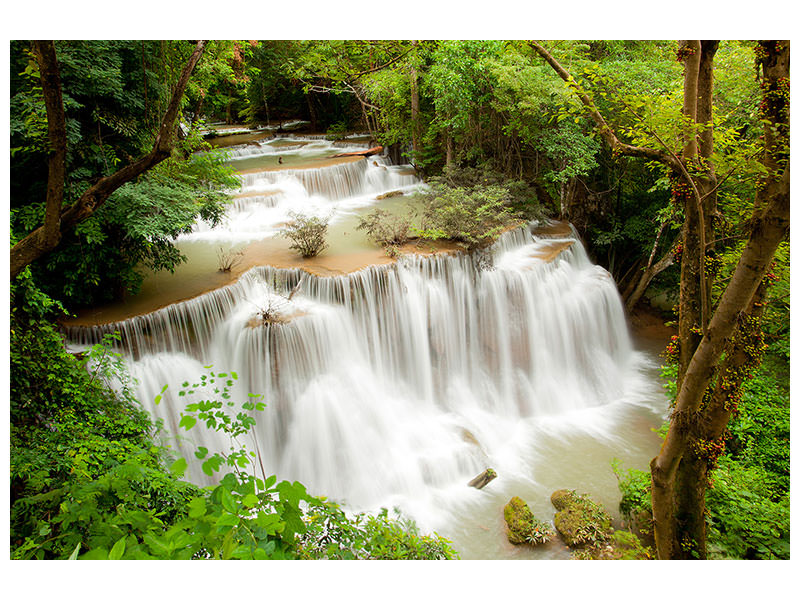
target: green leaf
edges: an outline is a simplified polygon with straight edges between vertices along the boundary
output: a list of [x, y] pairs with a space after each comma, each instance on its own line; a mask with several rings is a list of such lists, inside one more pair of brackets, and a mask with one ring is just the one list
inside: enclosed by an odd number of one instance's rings
[[220, 501], [224, 509], [231, 513], [235, 514], [238, 512], [238, 508], [234, 499], [232, 495], [228, 489], [222, 486], [220, 493]]
[[114, 545], [108, 555], [109, 560], [117, 560], [121, 559], [124, 554], [126, 545], [125, 538], [120, 538]]
[[154, 401], [155, 405], [159, 405], [160, 403], [162, 398], [161, 393], [154, 398]]
[[179, 423], [179, 427], [185, 428], [187, 431], [193, 428], [197, 421], [197, 419], [190, 415], [183, 415]]
[[207, 455], [209, 451], [206, 447], [201, 446], [194, 452], [195, 456], [199, 459], [203, 459]]
[[80, 556], [80, 560], [104, 560], [108, 559], [108, 550], [104, 547], [100, 547], [92, 549]]
[[238, 525], [240, 521], [240, 517], [234, 514], [230, 513], [223, 513], [217, 521], [217, 527], [233, 527]]
[[256, 522], [258, 526], [266, 530], [267, 534], [272, 535], [279, 533], [284, 530], [285, 524], [281, 521], [281, 516], [276, 513], [267, 513], [264, 511], [259, 511], [256, 517]]
[[231, 553], [230, 557], [234, 559], [243, 559], [245, 560], [253, 558], [253, 554], [250, 547], [242, 545], [238, 547]]
[[148, 532], [149, 533], [144, 534], [143, 539], [145, 543], [150, 549], [153, 554], [161, 558], [167, 558], [170, 554], [170, 547], [153, 534]]
[[180, 456], [170, 467], [170, 471], [178, 478], [182, 477], [186, 470], [188, 465], [186, 459]]
[[199, 518], [205, 515], [206, 511], [206, 501], [204, 497], [195, 497], [188, 505], [189, 510], [188, 512], [188, 516], [193, 519]]
[[75, 548], [69, 557], [68, 560], [76, 560], [81, 546], [81, 542], [78, 542]]
[[256, 505], [259, 501], [258, 497], [253, 494], [246, 494], [242, 500], [242, 504], [247, 508], [251, 508]]

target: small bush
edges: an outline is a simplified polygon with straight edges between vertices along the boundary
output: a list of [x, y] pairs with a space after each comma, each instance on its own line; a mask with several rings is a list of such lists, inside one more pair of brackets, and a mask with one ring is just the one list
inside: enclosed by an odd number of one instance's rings
[[239, 265], [243, 261], [244, 250], [235, 251], [231, 249], [227, 250], [221, 247], [217, 249], [218, 266], [218, 270], [222, 272], [230, 272], [235, 267]]
[[394, 215], [382, 209], [377, 209], [359, 218], [358, 230], [364, 230], [369, 240], [383, 247], [398, 246], [407, 242], [409, 238], [410, 221], [408, 216]]
[[347, 136], [348, 127], [346, 122], [340, 121], [329, 126], [327, 130], [325, 138], [330, 141], [338, 141], [343, 139]]
[[304, 215], [297, 213], [289, 213], [292, 221], [281, 231], [281, 235], [291, 240], [290, 248], [296, 250], [305, 258], [316, 256], [327, 247], [326, 237], [328, 228], [329, 218]]
[[428, 192], [422, 193], [423, 209], [422, 208], [423, 223], [419, 231], [420, 236], [429, 239], [450, 239], [462, 243], [470, 250], [492, 242], [508, 226], [515, 222], [508, 208], [510, 196], [506, 188], [499, 186], [465, 188], [461, 187], [451, 188], [435, 183]]

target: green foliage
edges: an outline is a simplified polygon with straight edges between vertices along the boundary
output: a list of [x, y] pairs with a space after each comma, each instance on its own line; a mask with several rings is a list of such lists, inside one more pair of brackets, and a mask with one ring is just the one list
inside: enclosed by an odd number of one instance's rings
[[[745, 380], [737, 410], [729, 425], [731, 436], [724, 453], [711, 475], [711, 486], [706, 495], [709, 553], [711, 558], [744, 559], [789, 559], [789, 440], [790, 432], [788, 387], [772, 362], [765, 361], [753, 375], [752, 379]], [[626, 477], [619, 477], [619, 471], [615, 468], [623, 495], [622, 504], [633, 507], [649, 503], [649, 493], [645, 485], [649, 480], [649, 473], [629, 469]], [[668, 394], [674, 402], [676, 365], [663, 368], [664, 375], [668, 382]]]
[[281, 231], [281, 235], [291, 241], [290, 248], [298, 251], [302, 257], [307, 258], [315, 256], [324, 250], [327, 246], [326, 238], [329, 219], [312, 215], [306, 215], [290, 211], [289, 217], [293, 220]]
[[[200, 154], [192, 154], [186, 159], [175, 157], [165, 161], [136, 181], [128, 183], [115, 192], [93, 216], [65, 234], [59, 247], [32, 267], [33, 274], [47, 293], [74, 306], [114, 299], [122, 291], [137, 292], [143, 278], [141, 267], [172, 270], [185, 259], [171, 242], [179, 235], [189, 231], [198, 217], [212, 224], [218, 223], [230, 198], [229, 192], [238, 182], [224, 161], [226, 156], [218, 151]], [[12, 224], [19, 238], [43, 222], [44, 204], [32, 204], [12, 212]]]
[[[179, 143], [172, 157], [141, 177], [117, 190], [91, 218], [64, 234], [58, 249], [32, 266], [32, 274], [44, 291], [72, 307], [108, 300], [138, 289], [143, 277], [137, 267], [171, 270], [184, 259], [171, 243], [176, 236], [188, 230], [197, 217], [216, 224], [228, 198], [227, 189], [239, 185], [219, 153], [191, 154], [206, 148], [195, 131]], [[73, 202], [98, 178], [113, 173], [150, 149], [170, 93], [170, 86], [183, 67], [189, 42], [107, 41], [60, 41], [56, 43], [67, 123], [67, 179], [65, 187], [65, 205]], [[15, 42], [13, 46], [11, 170], [12, 239], [19, 239], [43, 223], [47, 168], [46, 118], [37, 65], [26, 42]]]
[[651, 497], [650, 493], [651, 479], [649, 472], [633, 469], [628, 469], [623, 473], [619, 460], [613, 459], [611, 465], [618, 482], [618, 486], [622, 496], [619, 505], [620, 513], [631, 523], [640, 512], [651, 513]]
[[742, 397], [738, 404], [737, 415], [732, 420], [729, 426], [732, 436], [727, 445], [733, 459], [748, 467], [758, 467], [763, 469], [762, 476], [773, 497], [778, 497], [789, 492], [790, 476], [790, 412], [789, 391], [783, 379], [779, 377], [766, 365], [757, 372], [754, 377], [744, 383]]
[[447, 540], [435, 534], [422, 535], [413, 521], [403, 518], [395, 508], [395, 518], [388, 517], [388, 509], [383, 509], [376, 515], [362, 513], [349, 517], [335, 504], [323, 501], [310, 506], [306, 514], [307, 530], [300, 540], [298, 547], [298, 557], [307, 559], [429, 560], [455, 559], [459, 556], [449, 545]]
[[430, 191], [420, 194], [423, 205], [423, 225], [419, 232], [421, 237], [429, 239], [450, 239], [463, 243], [466, 247], [471, 249], [490, 243], [513, 221], [508, 210], [510, 198], [506, 189], [499, 186], [491, 186], [484, 188], [448, 188], [433, 184]]
[[[229, 450], [215, 454], [201, 446], [194, 452], [208, 476], [217, 474], [219, 483], [203, 490], [180, 479], [188, 465], [184, 457], [175, 458], [152, 442], [153, 427], [145, 413], [136, 407], [113, 345], [119, 338], [112, 335], [77, 360], [64, 352], [59, 335], [41, 317], [58, 306], [37, 290], [25, 274], [12, 289], [19, 303], [12, 332], [12, 399], [27, 391], [12, 411], [11, 480], [12, 485], [11, 556], [15, 559], [270, 559], [325, 558], [423, 559], [458, 558], [445, 539], [420, 534], [412, 521], [389, 519], [385, 510], [378, 515], [347, 516], [339, 507], [309, 495], [302, 484], [255, 473], [261, 459], [244, 444], [244, 437], [255, 436], [255, 414], [266, 407], [260, 395], [252, 394], [237, 408], [230, 395], [238, 374], [208, 371], [195, 383], [185, 382], [177, 396], [192, 400], [181, 413], [180, 427], [187, 431], [201, 424], [230, 440]], [[117, 397], [102, 382], [107, 378], [116, 379]]]
[[[13, 558], [66, 558], [85, 542], [131, 526], [126, 520], [142, 518], [143, 512], [169, 521], [197, 491], [188, 483], [177, 481], [161, 466], [166, 452], [151, 442], [154, 431], [147, 414], [136, 403], [112, 345], [118, 340], [113, 335], [76, 358], [65, 351], [62, 338], [47, 319], [59, 306], [35, 288], [27, 271], [12, 285], [10, 475], [11, 488], [10, 539]], [[115, 396], [106, 385], [112, 381], [119, 391]]]
[[789, 559], [789, 540], [790, 536], [789, 517], [789, 497], [788, 493], [775, 498], [775, 488], [770, 485], [771, 473], [760, 466], [747, 466], [728, 457], [722, 457], [713, 474], [713, 484], [707, 493], [709, 552], [712, 557], [736, 559]]
[[340, 121], [329, 126], [327, 130], [326, 139], [334, 141], [341, 140], [345, 138], [348, 132], [348, 124], [342, 121]]
[[358, 230], [364, 230], [369, 240], [378, 245], [384, 247], [402, 245], [408, 241], [409, 229], [411, 225], [409, 215], [400, 215], [392, 214], [382, 209], [376, 209], [359, 218]]
[[421, 237], [431, 239], [449, 239], [460, 242], [470, 250], [494, 241], [502, 231], [520, 222], [519, 217], [529, 219], [543, 216], [544, 212], [535, 200], [535, 195], [525, 183], [504, 180], [498, 173], [485, 169], [448, 169], [443, 176], [430, 179], [430, 188], [417, 194], [417, 198], [420, 202], [422, 222], [418, 232]]

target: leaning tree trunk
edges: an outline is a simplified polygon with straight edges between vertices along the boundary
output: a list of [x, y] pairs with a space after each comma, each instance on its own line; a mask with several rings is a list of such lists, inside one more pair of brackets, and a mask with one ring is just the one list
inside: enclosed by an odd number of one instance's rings
[[[656, 546], [659, 558], [682, 558], [705, 557], [705, 496], [708, 474], [721, 450], [721, 437], [736, 403], [727, 400], [734, 398], [741, 382], [727, 376], [725, 369], [737, 366], [750, 349], [749, 345], [761, 334], [752, 327], [758, 316], [759, 292], [778, 246], [787, 234], [789, 225], [789, 105], [788, 98], [789, 42], [760, 43], [760, 63], [764, 70], [762, 116], [766, 123], [763, 162], [766, 172], [758, 186], [749, 237], [730, 282], [690, 358], [679, 383], [677, 398], [668, 433], [659, 454], [651, 463], [653, 511]], [[751, 366], [757, 361], [748, 359]]]
[[[708, 324], [714, 272], [710, 264], [709, 242], [714, 237], [713, 216], [716, 211], [716, 179], [712, 161], [713, 143], [712, 103], [713, 89], [713, 59], [718, 46], [716, 41], [692, 41], [684, 47], [694, 53], [686, 59], [684, 113], [688, 122], [699, 125], [701, 133], [693, 133], [685, 140], [684, 157], [687, 167], [693, 175], [695, 188], [684, 204], [683, 252], [681, 257], [680, 310], [678, 332], [680, 346], [678, 380], [679, 387]], [[706, 558], [705, 493], [708, 464], [702, 457], [690, 452], [679, 465], [675, 481], [677, 491], [674, 512], [677, 523], [676, 532], [680, 539], [673, 541], [673, 547], [679, 549], [679, 555], [672, 558]]]
[[641, 273], [632, 290], [629, 294], [624, 296], [626, 307], [626, 311], [630, 314], [644, 294], [652, 280], [659, 274], [665, 270], [675, 262], [671, 249], [660, 260], [653, 264], [646, 267]]

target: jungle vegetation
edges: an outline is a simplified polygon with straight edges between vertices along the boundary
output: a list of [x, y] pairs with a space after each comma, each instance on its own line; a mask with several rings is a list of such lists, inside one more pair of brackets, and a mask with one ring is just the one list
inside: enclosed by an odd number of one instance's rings
[[[197, 455], [207, 469], [232, 469], [217, 487], [206, 491], [180, 480], [186, 466], [153, 441], [157, 426], [137, 407], [109, 345], [99, 345], [83, 357], [66, 353], [57, 323], [65, 313], [138, 291], [141, 266], [172, 270], [183, 258], [170, 241], [200, 218], [214, 224], [223, 213], [233, 179], [221, 151], [211, 151], [198, 127], [215, 120], [259, 125], [304, 118], [312, 130], [334, 136], [361, 130], [432, 182], [429, 235], [480, 246], [513, 218], [545, 214], [574, 223], [595, 260], [612, 272], [629, 311], [644, 310], [656, 294], [672, 299], [676, 310], [660, 315], [678, 329], [665, 353], [674, 401], [663, 449], [649, 473], [620, 473], [624, 512], [643, 514], [656, 525], [645, 534], [659, 558], [789, 558], [789, 498], [789, 42], [783, 41], [429, 41], [62, 41], [50, 42], [11, 41], [10, 135], [11, 311], [11, 555], [15, 558], [452, 558], [447, 541], [418, 533], [412, 523], [381, 516], [348, 518], [337, 506], [308, 495], [302, 485], [255, 472], [249, 454]], [[247, 431], [260, 399], [253, 398], [232, 422], [215, 423], [234, 438]], [[461, 205], [460, 219], [443, 226], [435, 215]], [[214, 405], [196, 406], [197, 415], [213, 413]], [[184, 428], [207, 425], [188, 419]]]

